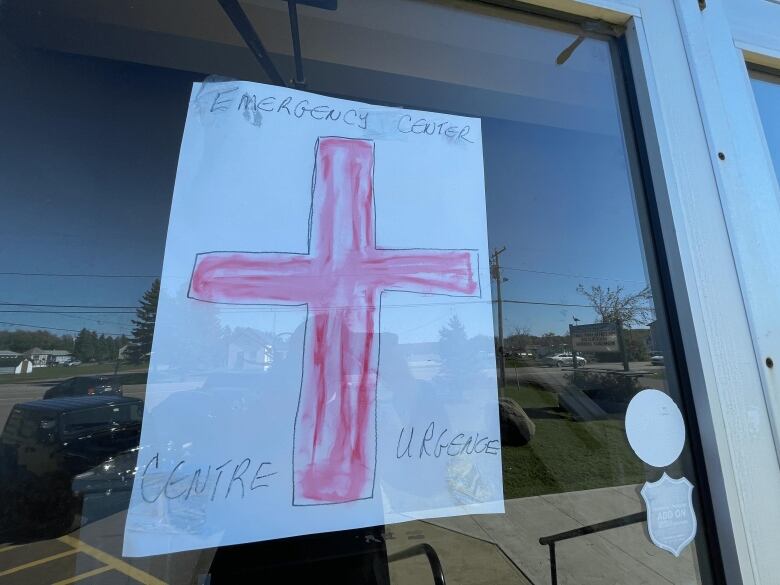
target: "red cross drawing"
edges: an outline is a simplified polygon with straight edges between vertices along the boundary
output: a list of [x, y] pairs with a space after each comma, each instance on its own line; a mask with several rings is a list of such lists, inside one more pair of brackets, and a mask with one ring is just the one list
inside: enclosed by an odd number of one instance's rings
[[293, 460], [293, 505], [334, 504], [373, 497], [376, 462], [376, 397], [379, 351], [379, 304], [382, 291], [390, 290], [463, 296], [480, 294], [475, 250], [384, 249], [376, 248], [373, 186], [374, 146], [372, 141], [324, 136], [317, 141], [308, 253], [212, 252], [197, 254], [189, 292], [190, 298], [212, 302], [248, 304], [306, 304], [308, 309], [303, 360], [303, 371], [294, 435]]

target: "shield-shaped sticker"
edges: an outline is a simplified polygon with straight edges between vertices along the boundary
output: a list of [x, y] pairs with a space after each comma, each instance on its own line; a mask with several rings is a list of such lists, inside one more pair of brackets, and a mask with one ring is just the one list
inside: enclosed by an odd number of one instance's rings
[[647, 482], [640, 492], [646, 504], [648, 533], [653, 543], [660, 548], [679, 556], [682, 551], [694, 538], [697, 528], [697, 523], [693, 507], [692, 498], [693, 485], [685, 478], [672, 479], [665, 472], [658, 482]]

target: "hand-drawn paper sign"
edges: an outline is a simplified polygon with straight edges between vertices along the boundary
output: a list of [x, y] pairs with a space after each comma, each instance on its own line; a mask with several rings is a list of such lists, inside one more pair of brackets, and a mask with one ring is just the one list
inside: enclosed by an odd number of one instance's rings
[[[181, 147], [166, 243], [136, 473], [126, 520], [123, 555], [143, 556], [439, 517], [503, 512], [503, 504], [492, 304], [488, 287], [487, 236], [481, 126], [479, 119], [366, 104], [249, 82], [194, 83]], [[446, 333], [451, 321], [460, 324], [457, 340]]]
[[373, 177], [375, 150], [372, 141], [337, 137], [322, 137], [317, 141], [308, 253], [304, 254], [269, 252], [206, 252], [197, 255], [188, 296], [196, 300], [220, 303], [252, 304], [277, 302], [307, 304], [308, 310], [302, 381], [295, 428], [293, 505], [334, 504], [373, 497], [375, 472], [376, 394], [379, 344], [378, 327], [381, 293], [388, 289], [422, 293], [472, 295], [479, 291], [477, 252], [469, 250], [381, 249], [376, 247]]

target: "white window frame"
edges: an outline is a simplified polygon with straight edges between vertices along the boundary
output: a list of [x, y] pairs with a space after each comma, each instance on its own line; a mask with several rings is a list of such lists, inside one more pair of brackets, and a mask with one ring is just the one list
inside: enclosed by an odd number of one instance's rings
[[765, 65], [780, 70], [780, 13], [780, 0], [721, 0], [730, 27], [734, 45], [742, 51], [748, 61], [761, 65]]
[[[624, 26], [660, 218], [661, 227], [700, 432], [727, 583], [775, 585], [780, 582], [780, 370], [780, 313], [771, 301], [780, 288], [780, 265], [772, 256], [780, 251], [780, 193], [747, 73], [746, 61], [780, 69], [780, 4], [774, 0], [524, 0], [527, 4]], [[777, 365], [769, 368], [767, 357]]]

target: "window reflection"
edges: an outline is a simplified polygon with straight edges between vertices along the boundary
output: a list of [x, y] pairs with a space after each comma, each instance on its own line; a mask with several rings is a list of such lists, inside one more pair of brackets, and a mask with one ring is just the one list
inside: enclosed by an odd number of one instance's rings
[[751, 71], [751, 80], [756, 101], [763, 124], [763, 128], [772, 159], [776, 170], [776, 174], [780, 174], [780, 110], [778, 106], [780, 95], [780, 77], [776, 74], [755, 71]]
[[[638, 184], [627, 149], [610, 41], [587, 37], [561, 66], [555, 58], [575, 41], [578, 33], [525, 24], [513, 12], [448, 3], [403, 3], [389, 15], [386, 4], [345, 2], [335, 14], [301, 10], [307, 38], [309, 90], [359, 100], [481, 117], [482, 123], [495, 330], [498, 364], [474, 349], [478, 334], [453, 317], [451, 305], [386, 307], [383, 359], [395, 365], [389, 387], [414, 389], [422, 400], [458, 401], [477, 377], [497, 367], [506, 514], [437, 519], [133, 560], [130, 565], [166, 582], [240, 582], [248, 578], [285, 579], [351, 575], [354, 582], [422, 583], [441, 568], [451, 583], [541, 583], [550, 581], [549, 548], [539, 540], [584, 528], [558, 542], [558, 583], [687, 583], [708, 581], [703, 536], [677, 560], [655, 548], [647, 539], [639, 487], [662, 473], [643, 464], [627, 443], [623, 421], [629, 401], [641, 389], [658, 388], [680, 402], [662, 303], [657, 289]], [[0, 415], [3, 474], [0, 498], [2, 542], [46, 541], [40, 559], [74, 543], [56, 539], [68, 534], [119, 559], [125, 512], [136, 473], [140, 423], [159, 292], [160, 271], [178, 151], [191, 83], [205, 76], [173, 69], [60, 53], [57, 39], [43, 40], [42, 25], [63, 26], [55, 15], [48, 20], [9, 19], [35, 41], [2, 38], [8, 85], [0, 120], [14, 146], [0, 162], [6, 188], [3, 196], [12, 217], [0, 232], [2, 249], [26, 251], [1, 259]], [[188, 370], [157, 372], [172, 394], [159, 408], [173, 418], [182, 408], [174, 391], [186, 378], [206, 420], [232, 409], [262, 409], [261, 392], [277, 391], [281, 373], [300, 364], [301, 311], [238, 307], [205, 318], [222, 350], [216, 353], [182, 332], [175, 336]], [[283, 64], [289, 49], [273, 23], [284, 17], [285, 6], [261, 1], [253, 9], [271, 50]], [[236, 72], [227, 45], [216, 43], [207, 65], [241, 77], [258, 78], [254, 65]], [[611, 326], [610, 351], [589, 349], [576, 338], [585, 326]], [[450, 30], [480, 33], [438, 38], [437, 26], [423, 34], [397, 19], [404, 11], [429, 24], [448, 21]], [[57, 581], [95, 568], [95, 558], [86, 553], [65, 568], [53, 566], [43, 579]], [[697, 484], [689, 450], [666, 472]], [[119, 10], [105, 19], [128, 19], [126, 32], [150, 26]], [[261, 390], [252, 404], [238, 390], [249, 383]], [[223, 420], [203, 427], [202, 441], [225, 428]], [[459, 211], [445, 206], [435, 211], [443, 223]], [[610, 529], [588, 536], [586, 527], [612, 521]], [[404, 311], [406, 327], [393, 327], [393, 310]], [[281, 205], [269, 221], [290, 223]], [[170, 67], [151, 49], [145, 61]], [[86, 33], [112, 24], [86, 22]]]
[[[650, 353], [660, 351], [648, 328], [654, 317], [652, 299], [647, 284], [629, 183], [630, 179], [617, 117], [598, 134], [495, 120], [484, 122], [485, 132], [496, 139], [485, 141], [486, 178], [490, 240], [506, 247], [494, 276], [494, 288], [501, 282], [505, 336], [504, 351], [506, 367], [505, 394], [529, 412], [541, 436], [522, 449], [504, 449], [507, 498], [632, 483], [644, 480], [644, 467], [626, 444], [620, 420], [630, 399], [641, 387], [655, 387], [664, 370], [649, 363]], [[624, 351], [595, 353], [576, 350], [576, 369], [569, 327], [603, 322], [617, 325], [620, 320]], [[605, 83], [603, 101], [617, 107]], [[531, 476], [533, 481], [512, 481], [512, 475]], [[584, 431], [592, 438], [584, 443], [574, 438]], [[536, 447], [551, 450], [539, 458]], [[624, 371], [623, 356], [628, 360], [629, 371]]]

